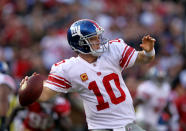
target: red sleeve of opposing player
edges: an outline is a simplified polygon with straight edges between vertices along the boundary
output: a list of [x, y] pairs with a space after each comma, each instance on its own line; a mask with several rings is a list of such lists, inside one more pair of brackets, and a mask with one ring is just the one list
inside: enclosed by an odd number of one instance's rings
[[64, 78], [53, 74], [49, 74], [48, 78], [46, 82], [47, 83], [51, 84], [58, 87], [65, 89], [69, 89], [71, 87], [71, 83]]
[[71, 106], [69, 101], [65, 100], [64, 102], [56, 104], [55, 105], [53, 108], [53, 111], [57, 113], [59, 115], [65, 116], [70, 114], [71, 110]]
[[122, 54], [122, 58], [120, 60], [120, 66], [124, 69], [127, 67], [135, 51], [135, 49], [129, 46], [126, 46], [124, 49], [124, 50]]

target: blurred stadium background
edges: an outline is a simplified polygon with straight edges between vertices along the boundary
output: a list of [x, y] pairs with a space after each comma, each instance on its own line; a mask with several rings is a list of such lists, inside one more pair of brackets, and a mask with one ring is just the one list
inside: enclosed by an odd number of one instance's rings
[[[186, 94], [186, 33], [186, 1], [182, 0], [0, 0], [0, 60], [7, 62], [10, 68], [10, 75], [16, 80], [17, 88], [19, 88], [19, 84], [25, 75], [31, 75], [34, 71], [46, 76], [48, 75], [51, 65], [56, 62], [76, 55], [68, 45], [66, 37], [66, 32], [71, 23], [79, 19], [87, 18], [96, 20], [105, 30], [105, 35], [108, 39], [123, 38], [125, 42], [139, 50], [141, 50], [139, 45], [143, 36], [149, 34], [157, 39], [155, 47], [156, 53], [156, 58], [153, 63], [141, 66], [140, 65], [132, 68], [122, 74], [135, 102], [137, 95], [137, 89], [140, 84], [146, 80], [147, 72], [153, 67], [157, 67], [166, 72], [165, 80], [170, 84], [171, 90], [167, 99], [167, 103], [174, 104], [174, 101], [181, 96]], [[82, 131], [87, 130], [82, 106], [77, 94], [69, 94], [71, 95], [64, 96], [71, 102], [71, 112], [69, 116], [72, 121], [72, 126], [71, 130], [76, 131]], [[178, 110], [178, 114], [169, 115], [161, 124], [165, 126], [162, 130], [168, 130], [168, 128], [173, 131], [180, 130], [175, 127], [180, 125], [181, 116]], [[170, 119], [174, 117], [174, 115], [178, 116], [174, 122], [172, 122], [175, 128], [170, 127]], [[182, 120], [182, 125], [186, 127], [186, 121]], [[176, 88], [179, 83], [182, 88]], [[186, 114], [186, 104], [184, 108]], [[10, 107], [14, 108], [15, 104]], [[160, 117], [163, 113], [159, 113]]]

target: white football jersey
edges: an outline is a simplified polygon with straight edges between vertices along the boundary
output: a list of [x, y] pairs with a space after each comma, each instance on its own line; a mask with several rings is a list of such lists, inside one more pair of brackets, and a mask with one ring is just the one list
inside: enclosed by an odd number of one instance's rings
[[14, 79], [10, 76], [9, 75], [0, 73], [0, 85], [3, 84], [10, 86], [8, 87], [10, 88], [14, 91], [16, 91], [16, 84]]
[[163, 109], [166, 105], [167, 104], [168, 96], [170, 92], [170, 85], [166, 82], [162, 83], [161, 87], [158, 87], [153, 81], [149, 80], [140, 84], [137, 91], [137, 97], [144, 100], [146, 102], [143, 104], [139, 105], [138, 109], [137, 110], [136, 117], [137, 115], [137, 121], [143, 121], [153, 126], [157, 127], [157, 123], [159, 119], [160, 114]]
[[138, 52], [133, 48], [124, 43], [125, 42], [121, 39], [109, 41], [109, 49], [100, 56], [95, 63], [89, 63], [80, 57], [72, 58], [62, 61], [53, 65], [47, 80], [44, 85], [49, 88], [56, 91], [65, 93], [75, 91], [79, 93], [83, 101], [84, 106], [89, 130], [90, 129], [111, 129], [125, 126], [125, 125], [134, 121], [135, 119], [135, 113], [133, 107], [133, 102], [130, 94], [124, 82], [121, 74], [122, 70], [132, 66], [137, 58]]

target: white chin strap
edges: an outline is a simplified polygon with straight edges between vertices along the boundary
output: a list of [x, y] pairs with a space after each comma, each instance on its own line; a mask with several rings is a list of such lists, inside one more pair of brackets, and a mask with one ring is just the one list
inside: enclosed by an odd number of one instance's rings
[[97, 49], [99, 50], [92, 51], [90, 54], [94, 55], [92, 56], [97, 56], [98, 57], [102, 55], [103, 53], [103, 49]]
[[108, 45], [109, 47], [108, 43], [106, 44], [101, 46], [101, 48], [97, 50], [93, 50], [91, 47], [91, 51], [92, 50], [90, 54], [94, 55], [92, 56], [97, 56], [98, 57], [102, 55], [107, 49], [108, 51]]

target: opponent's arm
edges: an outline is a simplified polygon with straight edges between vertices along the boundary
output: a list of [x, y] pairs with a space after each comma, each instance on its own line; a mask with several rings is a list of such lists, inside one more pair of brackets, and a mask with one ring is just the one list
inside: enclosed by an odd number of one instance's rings
[[5, 84], [0, 84], [0, 130], [5, 130], [6, 115], [8, 110], [9, 104], [8, 99], [8, 95], [9, 95], [11, 91], [9, 87]]
[[0, 113], [0, 117], [4, 116], [5, 117], [7, 113], [8, 109], [9, 102], [8, 101], [8, 97], [11, 91], [8, 85], [4, 84], [0, 84], [0, 108], [1, 106]]
[[149, 36], [151, 35], [146, 35], [148, 36], [144, 36], [142, 40], [142, 44], [140, 44], [140, 46], [143, 50], [144, 51], [139, 51], [137, 58], [135, 62], [135, 63], [139, 64], [143, 64], [148, 63], [154, 60], [155, 56], [155, 54], [154, 45], [156, 40], [153, 38]]

